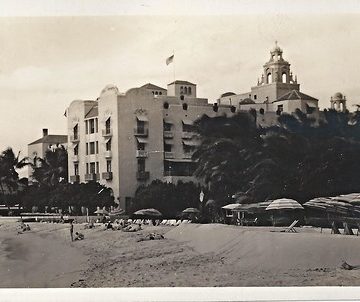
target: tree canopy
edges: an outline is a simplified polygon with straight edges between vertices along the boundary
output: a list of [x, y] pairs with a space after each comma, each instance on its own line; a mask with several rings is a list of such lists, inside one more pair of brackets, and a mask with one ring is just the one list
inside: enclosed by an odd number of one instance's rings
[[282, 197], [294, 198], [300, 201], [305, 201], [312, 197], [332, 195], [360, 191], [360, 180], [358, 174], [360, 162], [356, 160], [360, 150], [360, 125], [359, 114], [340, 113], [333, 110], [325, 111], [319, 120], [310, 119], [298, 109], [294, 115], [282, 114], [278, 119], [278, 125], [265, 128], [258, 127], [255, 116], [250, 113], [240, 113], [232, 117], [223, 116], [211, 118], [204, 116], [196, 122], [197, 127], [202, 143], [192, 157], [198, 162], [195, 175], [203, 180], [210, 187], [210, 192], [214, 198], [228, 202], [233, 194], [243, 194], [257, 201]]

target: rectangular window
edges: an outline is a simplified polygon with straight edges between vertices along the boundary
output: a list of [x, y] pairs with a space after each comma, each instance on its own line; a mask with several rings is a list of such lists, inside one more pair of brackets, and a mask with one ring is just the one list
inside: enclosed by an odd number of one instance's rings
[[111, 164], [111, 160], [107, 160], [107, 170], [106, 168], [107, 172], [111, 172], [112, 170]]
[[109, 134], [110, 133], [111, 125], [111, 119], [110, 117], [106, 120], [105, 125], [106, 134]]
[[184, 153], [188, 154], [193, 152], [194, 150], [194, 146], [190, 146], [186, 145], [183, 144], [183, 149]]
[[89, 145], [90, 144], [86, 143], [86, 155], [90, 154], [89, 153]]
[[89, 163], [86, 163], [86, 174], [89, 174]]
[[138, 161], [138, 172], [145, 172], [145, 159], [143, 158], [139, 158]]
[[96, 167], [95, 162], [91, 162], [90, 165], [90, 172], [89, 170], [90, 174], [95, 174], [96, 172]]
[[74, 175], [79, 175], [79, 167], [77, 163], [75, 163], [74, 166]]
[[254, 100], [258, 99], [257, 98], [257, 95], [254, 95]]
[[95, 132], [98, 133], [98, 120], [99, 119], [95, 118]]
[[78, 155], [78, 146], [77, 144], [74, 148], [74, 155]]
[[88, 120], [85, 121], [85, 126], [86, 134], [90, 133], [89, 132], [88, 125], [89, 127]]
[[78, 125], [79, 124], [75, 125], [73, 129], [73, 133], [74, 139], [78, 139]]
[[90, 142], [89, 145], [89, 154], [95, 154], [95, 143], [94, 142]]
[[94, 119], [90, 119], [89, 122], [89, 133], [95, 133], [95, 123]]
[[96, 162], [96, 173], [99, 173], [99, 162]]
[[172, 125], [168, 123], [164, 122], [163, 126], [163, 130], [166, 131], [171, 131], [171, 127]]
[[111, 139], [109, 139], [106, 143], [106, 151], [111, 151]]
[[96, 143], [95, 149], [95, 153], [98, 154], [99, 152], [99, 150], [98, 141], [94, 142]]
[[164, 152], [171, 152], [172, 150], [172, 145], [170, 144], [166, 144], [165, 142], [164, 147]]
[[145, 133], [145, 123], [146, 122], [142, 121], [137, 120], [137, 132], [140, 133]]

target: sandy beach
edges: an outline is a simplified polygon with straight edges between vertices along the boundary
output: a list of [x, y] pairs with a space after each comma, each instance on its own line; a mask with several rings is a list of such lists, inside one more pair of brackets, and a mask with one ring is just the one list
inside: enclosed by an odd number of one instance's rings
[[[360, 270], [344, 270], [340, 268], [343, 259], [353, 265], [360, 265], [360, 236], [331, 235], [329, 230], [322, 230], [315, 228], [297, 228], [298, 233], [282, 233], [280, 228], [250, 227], [240, 227], [212, 224], [206, 225], [188, 224], [177, 227], [163, 226], [144, 226], [143, 230], [134, 233], [106, 230], [100, 225], [90, 231], [80, 224], [75, 225], [75, 231], [81, 231], [85, 236], [85, 241], [70, 242], [69, 225], [61, 224], [31, 223], [31, 232], [17, 235], [16, 223], [11, 222], [0, 224], [0, 262], [1, 270], [0, 287], [143, 287], [242, 286], [360, 286]], [[165, 235], [164, 240], [137, 241], [152, 232]]]

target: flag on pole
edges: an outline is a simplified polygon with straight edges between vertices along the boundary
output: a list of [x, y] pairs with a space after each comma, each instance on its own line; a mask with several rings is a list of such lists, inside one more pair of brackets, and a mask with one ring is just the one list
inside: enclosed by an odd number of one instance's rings
[[173, 62], [174, 56], [175, 55], [172, 55], [166, 59], [166, 65], [168, 65]]

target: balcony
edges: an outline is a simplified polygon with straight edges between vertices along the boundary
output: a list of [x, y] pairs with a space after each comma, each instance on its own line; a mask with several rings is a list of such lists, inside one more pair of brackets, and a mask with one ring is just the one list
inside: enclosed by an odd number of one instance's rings
[[148, 180], [150, 176], [150, 172], [146, 171], [138, 171], [136, 174], [136, 176], [137, 180], [144, 181]]
[[166, 138], [170, 138], [170, 139], [174, 137], [172, 136], [174, 136], [172, 131], [163, 131], [163, 137]]
[[79, 156], [77, 155], [73, 155], [71, 158], [72, 162], [78, 162], [79, 160]]
[[99, 178], [99, 174], [93, 173], [89, 174], [85, 174], [85, 181], [97, 181]]
[[81, 181], [80, 180], [80, 179], [79, 175], [71, 175], [70, 178], [70, 182], [73, 183]]
[[194, 154], [191, 153], [184, 153], [183, 156], [184, 159], [192, 159], [192, 155]]
[[110, 137], [114, 134], [113, 133], [112, 129], [103, 129], [102, 132], [102, 136], [105, 137]]
[[136, 136], [140, 136], [147, 137], [148, 135], [148, 128], [134, 128], [134, 135]]
[[104, 154], [105, 158], [111, 158], [112, 156], [112, 151], [111, 150], [108, 150], [104, 151]]
[[182, 134], [182, 138], [186, 139], [190, 139], [193, 138], [194, 134], [193, 132], [183, 132]]
[[102, 175], [102, 179], [107, 180], [112, 180], [113, 177], [112, 172], [103, 172]]
[[174, 157], [174, 153], [172, 152], [164, 152], [164, 158], [167, 159], [173, 159]]
[[80, 139], [79, 135], [71, 135], [70, 137], [70, 141], [74, 143], [76, 143], [80, 141]]
[[139, 158], [147, 158], [148, 156], [148, 152], [144, 150], [136, 150], [136, 157]]

